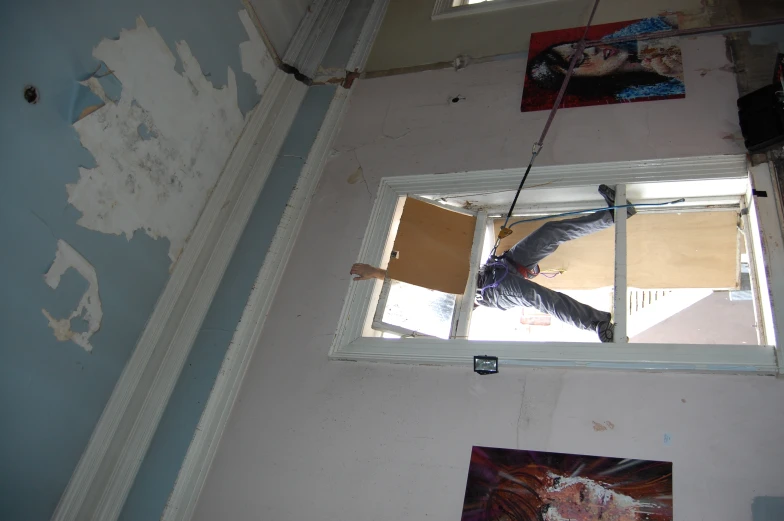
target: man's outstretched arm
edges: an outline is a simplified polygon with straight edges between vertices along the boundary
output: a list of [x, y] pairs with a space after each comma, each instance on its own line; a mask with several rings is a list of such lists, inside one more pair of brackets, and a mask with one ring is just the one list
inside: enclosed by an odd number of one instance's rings
[[365, 264], [358, 263], [353, 265], [350, 271], [351, 276], [355, 274], [354, 281], [374, 279], [384, 280], [386, 276], [386, 270], [378, 268]]

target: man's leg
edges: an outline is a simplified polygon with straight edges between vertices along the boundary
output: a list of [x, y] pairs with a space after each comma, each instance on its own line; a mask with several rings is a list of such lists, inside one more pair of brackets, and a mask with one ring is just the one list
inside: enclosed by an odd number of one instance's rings
[[613, 217], [609, 210], [579, 216], [575, 218], [558, 221], [549, 221], [509, 249], [507, 254], [516, 264], [531, 269], [543, 259], [556, 251], [559, 245], [565, 242], [585, 236], [607, 228], [614, 224]]
[[496, 305], [492, 306], [507, 309], [520, 306], [536, 308], [540, 311], [551, 315], [566, 323], [585, 330], [597, 331], [597, 326], [608, 326], [611, 320], [611, 313], [600, 311], [559, 292], [541, 286], [514, 273], [509, 273], [497, 287], [487, 290], [486, 296]]

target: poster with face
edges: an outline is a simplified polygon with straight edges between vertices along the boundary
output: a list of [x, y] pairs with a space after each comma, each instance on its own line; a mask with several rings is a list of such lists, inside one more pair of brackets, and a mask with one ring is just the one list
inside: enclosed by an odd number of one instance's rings
[[[685, 97], [682, 58], [678, 37], [648, 40], [635, 40], [612, 44], [599, 44], [586, 47], [577, 60], [576, 65], [562, 104], [561, 108], [680, 98]], [[576, 46], [584, 31], [584, 27], [531, 34], [521, 110], [525, 112], [552, 109]], [[598, 40], [629, 36], [658, 31], [668, 31], [678, 28], [672, 17], [654, 17], [640, 20], [591, 26], [588, 31], [587, 40]]]
[[473, 447], [471, 456], [461, 521], [673, 521], [672, 477], [672, 463], [651, 461], [481, 447]]

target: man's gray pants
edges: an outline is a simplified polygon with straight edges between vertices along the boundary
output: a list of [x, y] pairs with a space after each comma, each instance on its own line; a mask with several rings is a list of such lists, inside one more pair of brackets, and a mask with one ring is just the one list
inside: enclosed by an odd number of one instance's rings
[[[554, 316], [563, 322], [585, 330], [596, 330], [597, 324], [611, 321], [611, 314], [596, 309], [559, 292], [544, 287], [520, 275], [513, 264], [503, 259], [509, 273], [504, 277], [505, 268], [497, 266], [479, 272], [478, 288], [486, 287], [483, 293], [478, 292], [477, 300], [479, 304], [504, 310], [522, 306], [535, 308], [542, 312]], [[613, 217], [609, 210], [560, 221], [549, 221], [507, 251], [505, 255], [518, 265], [533, 270], [541, 260], [556, 251], [559, 245], [570, 240], [576, 239], [607, 228], [614, 224]], [[487, 287], [499, 280], [497, 287]]]

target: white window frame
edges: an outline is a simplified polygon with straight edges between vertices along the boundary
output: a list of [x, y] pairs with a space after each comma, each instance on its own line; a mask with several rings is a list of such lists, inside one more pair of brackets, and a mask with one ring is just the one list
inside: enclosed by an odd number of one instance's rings
[[455, 0], [436, 0], [433, 11], [431, 15], [431, 20], [440, 20], [453, 18], [508, 9], [558, 1], [559, 0], [492, 0], [469, 5], [466, 0], [462, 0], [460, 5], [454, 6]]
[[[476, 274], [481, 263], [485, 233], [487, 229], [488, 214], [484, 211], [467, 210], [453, 206], [446, 205], [434, 200], [414, 195], [409, 195], [406, 197], [415, 199], [458, 213], [471, 216], [476, 218], [469, 268], [470, 275], [463, 293], [456, 295], [455, 305], [450, 330], [450, 338], [467, 338], [474, 301], [473, 296], [476, 290]], [[383, 322], [383, 317], [391, 287], [391, 280], [387, 277], [382, 284], [371, 327], [375, 331], [388, 332], [407, 337], [421, 337], [436, 338], [431, 335]], [[396, 222], [392, 225], [396, 228], [399, 223], [400, 215], [396, 215]], [[391, 233], [390, 238], [392, 243], [396, 233]], [[372, 336], [369, 332], [365, 330], [365, 336]], [[391, 250], [388, 243], [386, 250]]]
[[[704, 373], [783, 374], [784, 368], [777, 361], [776, 346], [784, 346], [780, 331], [784, 320], [784, 244], [778, 195], [768, 165], [762, 165], [749, 169], [744, 156], [706, 156], [691, 158], [543, 167], [533, 168], [530, 179], [531, 185], [547, 183], [548, 188], [585, 186], [598, 184], [625, 185], [690, 181], [750, 180], [755, 189], [767, 191], [768, 197], [748, 197], [749, 217], [755, 219], [760, 232], [758, 240], [751, 240], [755, 261], [765, 274], [759, 285], [767, 288], [766, 296], [771, 312], [764, 322], [767, 345], [631, 344], [595, 344], [556, 342], [482, 341], [462, 339], [407, 338], [391, 339], [362, 335], [369, 330], [382, 282], [351, 283], [329, 354], [331, 360], [374, 361], [427, 364], [472, 365], [474, 355], [498, 356], [501, 367], [512, 365], [540, 367], [575, 367], [648, 371], [671, 371]], [[402, 199], [408, 195], [447, 197], [465, 193], [514, 190], [522, 174], [522, 169], [510, 169], [461, 173], [390, 177], [382, 179], [357, 262], [385, 267], [389, 254], [389, 239], [393, 236], [395, 215], [399, 215]]]

